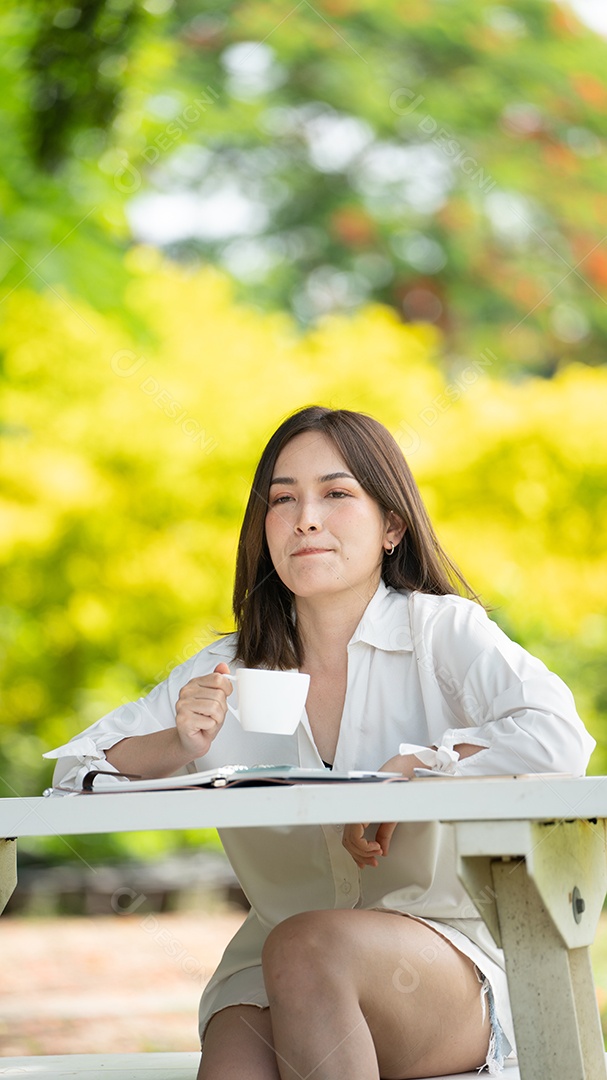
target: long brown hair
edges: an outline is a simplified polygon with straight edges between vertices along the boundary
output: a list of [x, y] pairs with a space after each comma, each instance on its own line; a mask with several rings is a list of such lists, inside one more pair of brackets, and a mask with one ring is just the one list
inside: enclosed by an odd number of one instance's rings
[[387, 586], [436, 594], [462, 594], [478, 599], [458, 569], [439, 544], [412, 474], [395, 439], [381, 423], [364, 413], [311, 406], [297, 411], [284, 421], [270, 439], [261, 456], [254, 478], [239, 539], [233, 599], [233, 607], [238, 633], [237, 657], [248, 667], [295, 668], [302, 663], [301, 646], [293, 616], [291, 592], [282, 582], [271, 561], [265, 531], [270, 486], [277, 458], [287, 443], [296, 436], [311, 431], [319, 432], [330, 439], [361, 486], [376, 502], [385, 514], [392, 510], [406, 523], [407, 529], [392, 556], [383, 558], [382, 577]]

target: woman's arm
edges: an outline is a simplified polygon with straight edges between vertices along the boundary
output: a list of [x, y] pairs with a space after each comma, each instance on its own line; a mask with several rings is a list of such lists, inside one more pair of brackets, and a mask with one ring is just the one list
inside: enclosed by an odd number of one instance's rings
[[119, 772], [135, 778], [147, 779], [171, 775], [195, 759], [186, 752], [175, 727], [140, 736], [130, 736], [113, 745], [105, 754], [106, 761]]
[[[381, 767], [379, 771], [386, 772], [400, 772], [405, 776], [409, 778], [413, 778], [415, 768], [428, 768], [424, 762], [413, 754], [398, 754], [391, 758]], [[459, 755], [460, 760], [467, 758], [481, 751], [483, 747], [476, 745], [461, 743], [454, 746], [453, 748]]]
[[56, 761], [53, 784], [68, 789], [81, 791], [84, 775], [93, 770], [123, 773], [149, 778], [171, 775], [197, 758], [204, 757], [222, 725], [227, 708], [226, 697], [231, 691], [231, 683], [223, 676], [230, 671], [226, 662], [217, 663], [215, 650], [215, 671], [201, 675], [194, 673], [208, 662], [203, 652], [175, 669], [145, 697], [118, 707], [67, 743], [44, 754], [45, 758]]
[[118, 772], [136, 776], [146, 779], [171, 775], [191, 762], [205, 756], [223, 724], [227, 710], [226, 698], [232, 689], [231, 683], [224, 676], [230, 671], [226, 663], [219, 663], [213, 673], [192, 679], [181, 688], [176, 706], [175, 726], [148, 734], [126, 738], [116, 743], [106, 751], [106, 759]]
[[[539, 660], [507, 636], [478, 605], [461, 598], [454, 598], [449, 602], [436, 606], [436, 612], [424, 633], [420, 648], [419, 669], [424, 696], [435, 705], [436, 689], [440, 689], [445, 726], [431, 728], [433, 739], [449, 750], [467, 744], [483, 747], [479, 752], [458, 762], [454, 772], [461, 776], [564, 772], [582, 776], [595, 743], [578, 717], [571, 690]], [[428, 719], [440, 715], [441, 710], [437, 703]]]

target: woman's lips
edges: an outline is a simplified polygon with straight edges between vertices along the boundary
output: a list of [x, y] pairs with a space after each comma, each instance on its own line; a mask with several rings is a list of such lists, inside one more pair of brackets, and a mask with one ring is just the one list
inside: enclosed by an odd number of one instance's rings
[[311, 556], [329, 553], [331, 549], [304, 548], [294, 552], [293, 555], [296, 557]]

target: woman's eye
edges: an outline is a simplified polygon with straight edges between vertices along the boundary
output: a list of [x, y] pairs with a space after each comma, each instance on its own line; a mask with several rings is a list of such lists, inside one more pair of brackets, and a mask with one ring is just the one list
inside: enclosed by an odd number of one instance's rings
[[[274, 497], [271, 501], [271, 506], [283, 505], [291, 501], [294, 501], [295, 497], [291, 494], [286, 494], [286, 493]], [[332, 499], [342, 499], [351, 497], [351, 493], [346, 491], [338, 490], [333, 490], [328, 492], [327, 492], [325, 497]]]

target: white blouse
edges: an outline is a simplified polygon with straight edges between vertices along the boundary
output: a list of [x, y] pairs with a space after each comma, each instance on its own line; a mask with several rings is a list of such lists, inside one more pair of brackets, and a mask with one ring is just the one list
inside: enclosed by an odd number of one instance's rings
[[[347, 687], [334, 764], [336, 771], [376, 769], [398, 753], [401, 742], [448, 747], [463, 743], [483, 746], [481, 751], [457, 763], [454, 771], [461, 776], [555, 772], [583, 775], [595, 744], [578, 717], [572, 695], [563, 682], [498, 628], [478, 604], [454, 595], [442, 596], [395, 591], [381, 582], [349, 643]], [[392, 839], [390, 853], [377, 867], [360, 871], [341, 843], [341, 825], [222, 829], [221, 840], [252, 908], [247, 920], [230, 944], [201, 1001], [201, 1032], [213, 1013], [233, 1003], [267, 1004], [260, 964], [261, 947], [269, 930], [290, 915], [307, 910], [335, 908], [381, 908], [406, 913], [433, 924], [478, 966], [492, 983], [499, 1017], [510, 1043], [514, 1043], [502, 956], [457, 877], [452, 826], [434, 823], [399, 823]], [[181, 687], [194, 677], [211, 673], [222, 660], [235, 670], [242, 665], [234, 660], [235, 634], [218, 640], [178, 667], [146, 697], [116, 709], [62, 747], [44, 756], [58, 759], [53, 783], [80, 788], [83, 775], [104, 760], [104, 751], [125, 737], [147, 734], [174, 725], [176, 701]], [[317, 767], [323, 766], [305, 712], [294, 736], [246, 733], [229, 713], [207, 755], [191, 764], [190, 771], [229, 764], [281, 763]], [[108, 761], [100, 767], [114, 771]]]

